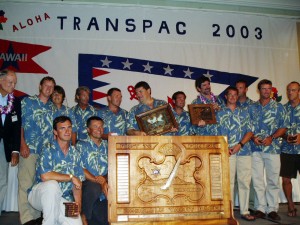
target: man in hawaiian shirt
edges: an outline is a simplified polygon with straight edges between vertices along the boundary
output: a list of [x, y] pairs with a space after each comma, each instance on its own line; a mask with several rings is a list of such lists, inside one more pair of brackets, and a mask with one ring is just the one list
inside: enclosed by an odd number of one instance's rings
[[86, 179], [83, 183], [82, 211], [87, 220], [89, 225], [108, 225], [108, 206], [107, 199], [108, 185], [107, 181], [108, 165], [108, 149], [107, 142], [103, 141], [101, 137], [103, 133], [103, 121], [100, 117], [92, 116], [87, 121], [87, 131], [89, 136], [86, 140], [78, 142], [76, 147], [81, 154], [82, 159], [83, 163], [84, 172]]
[[[36, 165], [36, 173], [35, 182], [28, 196], [28, 200], [33, 207], [43, 212], [43, 225], [65, 224], [72, 225], [81, 225], [82, 223], [80, 216], [82, 193], [82, 181], [84, 178], [80, 154], [71, 144], [72, 123], [70, 118], [65, 116], [58, 116], [53, 122], [54, 135], [56, 136], [56, 140], [46, 143], [43, 147]], [[64, 202], [73, 202], [75, 201], [78, 207], [75, 217], [66, 217]]]
[[297, 81], [293, 81], [287, 85], [287, 96], [289, 101], [284, 106], [287, 112], [288, 128], [287, 133], [283, 137], [282, 152], [280, 156], [281, 160], [281, 166], [280, 175], [282, 178], [282, 185], [286, 198], [288, 202], [288, 216], [295, 217], [297, 210], [293, 201], [292, 194], [292, 187], [291, 178], [297, 178], [297, 172], [300, 172], [300, 101], [299, 97], [300, 91], [300, 85]]
[[183, 136], [190, 135], [191, 133], [191, 126], [190, 117], [188, 112], [184, 110], [186, 97], [185, 93], [181, 91], [177, 91], [179, 92], [176, 92], [172, 95], [172, 99], [174, 103], [175, 107], [172, 110], [176, 120], [179, 126], [178, 129], [178, 131], [170, 134], [178, 136]]
[[242, 108], [248, 107], [251, 104], [255, 102], [248, 97], [247, 96], [248, 89], [248, 85], [246, 81], [244, 80], [239, 80], [235, 83], [237, 90], [238, 88], [238, 99], [237, 106], [241, 107]]
[[76, 106], [72, 107], [73, 113], [74, 111], [75, 118], [77, 125], [78, 130], [77, 133], [77, 140], [83, 140], [87, 138], [88, 136], [86, 126], [86, 122], [89, 117], [97, 115], [96, 109], [92, 106], [89, 104], [90, 90], [89, 88], [85, 86], [81, 86], [76, 89], [75, 100], [78, 104]]
[[59, 116], [67, 116], [71, 119], [72, 123], [72, 145], [74, 145], [76, 144], [77, 134], [77, 126], [75, 116], [74, 117], [74, 112], [68, 107], [63, 104], [63, 103], [65, 99], [65, 92], [62, 86], [56, 85], [54, 88], [53, 94], [51, 95], [51, 99], [53, 103], [54, 108], [53, 109], [54, 114], [53, 117], [54, 119]]
[[52, 77], [46, 76], [40, 82], [39, 91], [39, 95], [32, 96], [24, 98], [21, 103], [22, 107], [22, 124], [20, 157], [18, 177], [19, 182], [18, 199], [18, 203], [21, 223], [27, 225], [34, 224], [36, 219], [42, 214], [33, 208], [31, 206], [28, 202], [27, 190], [32, 186], [35, 174], [35, 165], [42, 146], [53, 139], [53, 130], [52, 126], [53, 120], [53, 104], [50, 98], [56, 83]]
[[[0, 72], [0, 113], [1, 117], [0, 126], [0, 206], [2, 209], [2, 204], [7, 193], [8, 181], [8, 176], [9, 162], [12, 167], [17, 166], [19, 161], [20, 140], [21, 130], [21, 104], [19, 99], [14, 96], [14, 92], [17, 81], [17, 77], [14, 71], [8, 70], [4, 70]], [[1, 215], [1, 209], [0, 211], [0, 217]]]
[[[241, 108], [245, 108], [249, 106], [251, 104], [255, 102], [248, 97], [247, 98], [248, 86], [248, 85], [246, 81], [244, 80], [238, 80], [235, 84], [235, 85], [238, 90], [238, 97], [237, 106]], [[255, 192], [254, 190], [252, 181], [251, 180], [250, 187], [249, 206], [250, 210], [254, 210], [254, 205], [256, 201], [255, 198]], [[237, 184], [236, 182], [235, 189], [236, 191], [237, 189]]]
[[226, 105], [218, 112], [217, 117], [218, 124], [217, 127], [217, 135], [223, 135], [228, 137], [229, 152], [230, 158], [229, 157], [230, 169], [230, 182], [232, 202], [234, 202], [234, 191], [235, 179], [237, 175], [238, 190], [239, 196], [240, 213], [242, 218], [248, 221], [253, 221], [256, 219], [250, 215], [248, 208], [249, 204], [249, 199], [250, 185], [252, 170], [252, 166], [251, 149], [249, 141], [253, 135], [249, 112], [247, 109], [243, 109], [237, 106], [238, 94], [237, 88], [233, 87], [228, 87], [225, 91], [225, 98], [227, 101]]
[[126, 128], [127, 126], [127, 134], [129, 135], [142, 136], [146, 136], [146, 132], [140, 131], [137, 122], [134, 116], [144, 112], [145, 112], [163, 105], [167, 104], [165, 101], [156, 99], [151, 96], [151, 89], [148, 83], [144, 81], [139, 81], [135, 86], [135, 90], [137, 98], [138, 98], [139, 104], [131, 108], [131, 109], [128, 114]]
[[[212, 104], [214, 109], [216, 112], [220, 110], [223, 105], [225, 104], [222, 98], [218, 96], [215, 96], [211, 91], [210, 80], [208, 77], [204, 76], [200, 76], [195, 82], [195, 86], [199, 94], [196, 99], [193, 100], [191, 104]], [[215, 130], [215, 124], [208, 124], [207, 126], [204, 120], [200, 120], [198, 124], [198, 126], [193, 124], [192, 128], [192, 132], [196, 134], [197, 135], [216, 135], [211, 131]]]
[[[271, 98], [272, 86], [272, 81], [264, 79], [258, 83], [258, 89], [260, 96], [259, 100], [248, 107], [250, 115], [254, 128], [254, 135], [251, 142], [252, 156], [252, 180], [258, 202], [257, 203], [255, 215], [256, 218], [265, 218], [267, 213], [269, 218], [273, 220], [279, 220], [281, 219], [277, 213], [279, 205], [278, 199], [280, 188], [279, 180], [280, 164], [280, 147], [279, 138], [285, 133], [287, 125], [286, 111], [282, 105]], [[266, 172], [266, 178], [267, 186], [265, 186], [264, 171]]]
[[101, 138], [107, 140], [109, 135], [113, 134], [114, 135], [126, 135], [126, 123], [127, 111], [121, 108], [120, 107], [122, 100], [122, 94], [120, 89], [116, 88], [112, 88], [108, 90], [107, 95], [108, 106], [104, 108], [101, 108], [98, 112], [99, 117], [103, 119], [104, 123], [104, 133]]

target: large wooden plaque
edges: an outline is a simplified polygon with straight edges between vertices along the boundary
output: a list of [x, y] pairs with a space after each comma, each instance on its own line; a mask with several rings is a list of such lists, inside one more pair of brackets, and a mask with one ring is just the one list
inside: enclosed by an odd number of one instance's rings
[[108, 196], [109, 218], [110, 223], [114, 225], [125, 224], [140, 224], [163, 225], [170, 224], [174, 225], [189, 224], [230, 224], [235, 225], [239, 223], [233, 218], [230, 196], [228, 149], [226, 137], [218, 136], [181, 136], [109, 136], [109, 192]]

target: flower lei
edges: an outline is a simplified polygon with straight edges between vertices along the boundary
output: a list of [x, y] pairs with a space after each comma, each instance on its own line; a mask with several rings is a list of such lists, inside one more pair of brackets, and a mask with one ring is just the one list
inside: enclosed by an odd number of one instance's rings
[[[215, 95], [211, 92], [210, 94], [212, 101], [212, 103], [216, 103], [217, 99]], [[207, 102], [203, 95], [202, 95], [200, 92], [199, 97], [202, 103], [203, 102], [205, 104], [207, 104]]]
[[12, 111], [13, 107], [13, 103], [15, 98], [13, 94], [13, 93], [9, 94], [8, 95], [8, 104], [5, 106], [1, 106], [0, 104], [0, 111], [1, 115], [3, 114], [7, 114], [6, 115], [10, 113]]

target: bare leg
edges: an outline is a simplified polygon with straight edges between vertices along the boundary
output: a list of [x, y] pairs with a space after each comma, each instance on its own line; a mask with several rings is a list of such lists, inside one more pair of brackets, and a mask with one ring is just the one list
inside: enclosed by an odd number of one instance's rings
[[282, 184], [283, 190], [285, 194], [286, 198], [288, 202], [288, 215], [291, 216], [296, 216], [295, 206], [292, 197], [292, 187], [291, 178], [283, 177], [282, 178]]

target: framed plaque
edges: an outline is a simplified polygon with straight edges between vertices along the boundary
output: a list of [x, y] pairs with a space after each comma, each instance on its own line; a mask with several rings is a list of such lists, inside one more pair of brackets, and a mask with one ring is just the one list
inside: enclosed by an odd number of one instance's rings
[[148, 135], [160, 135], [171, 131], [172, 127], [177, 128], [178, 126], [169, 104], [165, 104], [165, 105], [158, 107], [140, 114], [135, 116], [139, 126], [140, 130], [144, 132]]
[[198, 125], [199, 120], [203, 120], [207, 123], [205, 124], [214, 124], [218, 123], [216, 121], [215, 111], [212, 104], [189, 104], [188, 107], [191, 120], [191, 123], [194, 125]]

